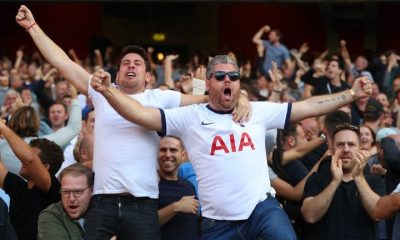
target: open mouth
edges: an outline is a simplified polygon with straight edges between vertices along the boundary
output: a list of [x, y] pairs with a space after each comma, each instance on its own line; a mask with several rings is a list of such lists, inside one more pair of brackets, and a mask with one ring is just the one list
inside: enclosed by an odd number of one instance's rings
[[223, 95], [226, 97], [231, 97], [232, 90], [229, 88], [225, 88], [223, 92]]
[[133, 72], [128, 72], [126, 76], [129, 77], [136, 77], [136, 74]]
[[79, 207], [77, 206], [70, 206], [69, 208], [72, 210], [75, 210]]

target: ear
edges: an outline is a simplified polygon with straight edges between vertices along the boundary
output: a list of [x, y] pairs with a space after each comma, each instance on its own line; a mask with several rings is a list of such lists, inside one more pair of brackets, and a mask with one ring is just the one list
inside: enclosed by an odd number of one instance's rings
[[47, 171], [49, 171], [50, 167], [51, 166], [47, 163], [45, 164], [43, 164]]
[[188, 160], [188, 155], [187, 151], [182, 151], [182, 162], [184, 162]]
[[293, 147], [296, 145], [296, 141], [294, 137], [291, 136], [287, 138], [289, 139], [287, 140], [288, 146]]
[[147, 82], [148, 84], [151, 80], [152, 73], [150, 72], [146, 72], [145, 77], [146, 84]]
[[210, 87], [210, 83], [211, 85], [210, 80], [207, 79], [205, 82], [206, 86], [206, 91], [208, 92]]

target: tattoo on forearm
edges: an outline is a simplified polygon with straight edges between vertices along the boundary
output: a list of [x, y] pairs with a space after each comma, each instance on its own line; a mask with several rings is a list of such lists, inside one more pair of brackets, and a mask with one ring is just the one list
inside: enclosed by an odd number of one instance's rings
[[344, 101], [347, 100], [347, 97], [344, 93], [343, 95], [328, 99], [319, 100], [317, 103], [318, 104], [326, 104], [340, 101]]

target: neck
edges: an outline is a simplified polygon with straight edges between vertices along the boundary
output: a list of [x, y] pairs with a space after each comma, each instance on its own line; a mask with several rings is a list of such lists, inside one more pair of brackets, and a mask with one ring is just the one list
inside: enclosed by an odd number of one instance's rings
[[177, 181], [178, 179], [177, 170], [174, 171], [169, 173], [159, 171], [161, 172], [159, 173], [161, 178], [166, 180], [173, 181]]
[[119, 87], [120, 91], [128, 95], [139, 94], [144, 92], [145, 88], [144, 86], [140, 88], [124, 88], [120, 86]]
[[28, 189], [32, 189], [34, 186], [34, 182], [33, 182], [30, 180], [28, 180], [27, 184], [28, 182]]
[[341, 84], [340, 78], [336, 77], [337, 78], [330, 79], [330, 81], [331, 85], [338, 86], [342, 85]]
[[347, 182], [351, 181], [352, 180], [353, 180], [352, 172], [351, 171], [349, 172], [343, 172], [343, 177], [342, 181]]
[[55, 132], [59, 130], [61, 128], [65, 126], [66, 125], [60, 126], [62, 125], [58, 126], [52, 126], [53, 133], [54, 132]]

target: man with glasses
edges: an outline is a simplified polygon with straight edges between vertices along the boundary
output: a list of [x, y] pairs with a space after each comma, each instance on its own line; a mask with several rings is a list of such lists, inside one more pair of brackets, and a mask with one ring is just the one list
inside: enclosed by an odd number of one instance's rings
[[97, 91], [103, 94], [110, 104], [125, 118], [148, 129], [156, 130], [163, 134], [179, 136], [185, 145], [199, 181], [199, 197], [202, 208], [202, 239], [236, 239], [241, 237], [245, 239], [296, 239], [295, 234], [287, 216], [273, 196], [273, 192], [269, 181], [264, 140], [266, 130], [273, 128], [285, 128], [289, 122], [295, 122], [313, 116], [321, 115], [338, 108], [360, 98], [367, 97], [371, 92], [371, 83], [365, 78], [356, 79], [353, 89], [330, 95], [313, 97], [301, 102], [280, 104], [268, 102], [252, 102], [253, 116], [247, 124], [236, 124], [231, 121], [232, 112], [240, 94], [239, 68], [235, 60], [226, 55], [221, 55], [213, 57], [206, 68], [206, 86], [209, 93], [209, 103], [165, 110], [144, 107], [134, 100], [122, 94], [110, 85], [110, 75], [102, 70], [93, 74], [91, 85]]
[[57, 239], [84, 239], [84, 230], [83, 226], [84, 222], [84, 216], [88, 208], [92, 194], [92, 190], [94, 181], [94, 172], [89, 168], [77, 163], [76, 163], [64, 169], [60, 174], [60, 179], [61, 187], [60, 191], [61, 197], [61, 201], [51, 205], [40, 213], [38, 223], [38, 240]]
[[301, 211], [306, 222], [313, 224], [308, 235], [309, 239], [379, 239], [377, 229], [377, 219], [374, 215], [374, 210], [380, 195], [385, 194], [385, 188], [382, 180], [375, 176], [371, 176], [368, 167], [364, 170], [370, 155], [368, 151], [360, 149], [360, 132], [358, 127], [347, 124], [337, 125], [332, 135], [332, 151], [335, 156], [330, 156], [323, 160], [320, 165], [318, 171], [308, 178], [304, 191], [304, 199]]
[[13, 151], [22, 164], [19, 176], [8, 171], [4, 164], [0, 160], [0, 185], [10, 197], [10, 218], [19, 239], [29, 239], [36, 240], [37, 236], [37, 220], [40, 212], [51, 204], [59, 201], [60, 197], [59, 193], [60, 185], [55, 175], [64, 159], [62, 150], [58, 145], [51, 141], [46, 139], [34, 139], [28, 144], [17, 135], [0, 120], [0, 133], [7, 141]]

